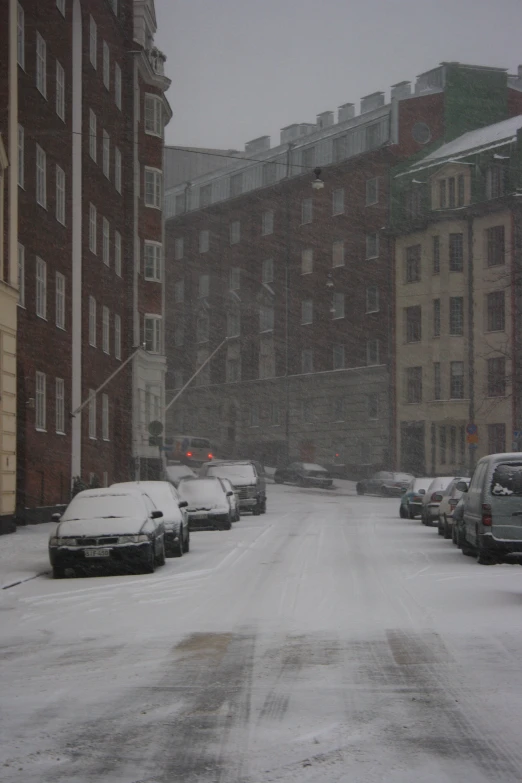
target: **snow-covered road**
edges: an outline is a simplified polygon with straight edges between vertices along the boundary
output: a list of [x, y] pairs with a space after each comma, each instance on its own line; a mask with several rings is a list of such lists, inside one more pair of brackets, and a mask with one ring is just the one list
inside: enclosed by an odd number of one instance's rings
[[260, 517], [245, 516], [230, 532], [194, 532], [190, 554], [147, 576], [121, 576], [55, 581], [43, 576], [4, 592], [0, 608], [0, 780], [4, 783], [164, 783], [200, 781], [227, 783], [376, 783], [484, 783], [522, 780], [522, 569], [517, 566], [482, 567], [418, 522], [398, 519], [398, 500], [354, 496], [341, 489], [331, 492], [269, 486], [269, 513]]

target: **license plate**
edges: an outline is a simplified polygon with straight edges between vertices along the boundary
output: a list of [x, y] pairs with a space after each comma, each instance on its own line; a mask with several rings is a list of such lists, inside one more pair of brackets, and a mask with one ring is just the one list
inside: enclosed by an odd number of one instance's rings
[[84, 550], [86, 559], [87, 558], [110, 557], [110, 548], [90, 549], [89, 548]]

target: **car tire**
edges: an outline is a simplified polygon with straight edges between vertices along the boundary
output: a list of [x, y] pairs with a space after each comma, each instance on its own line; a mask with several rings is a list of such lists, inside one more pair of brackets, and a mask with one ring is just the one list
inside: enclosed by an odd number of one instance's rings
[[266, 514], [267, 507], [266, 504], [266, 498], [262, 501], [261, 508], [261, 514]]
[[259, 516], [261, 513], [261, 507], [259, 503], [258, 503], [253, 507], [252, 512], [254, 516]]
[[381, 496], [383, 497], [387, 497], [389, 496], [389, 492], [387, 488], [385, 486], [381, 486], [380, 491]]
[[356, 492], [358, 493], [356, 494], [361, 496], [365, 494], [364, 491], [364, 487], [359, 482], [356, 486]]
[[150, 574], [155, 572], [156, 566], [156, 560], [153, 547], [151, 544], [148, 549], [147, 556], [143, 560], [141, 569], [142, 573]]
[[455, 523], [455, 521], [452, 526], [451, 536], [453, 545], [457, 545], [458, 544], [457, 533], [457, 527]]
[[183, 545], [183, 549], [184, 553], [188, 553], [190, 550], [190, 533], [187, 529], [187, 536], [185, 541]]
[[53, 566], [52, 569], [52, 573], [53, 579], [64, 579], [65, 577], [65, 569], [62, 567], [57, 566]]
[[183, 556], [184, 547], [182, 537], [182, 532], [180, 529], [180, 533], [178, 542], [174, 544], [173, 549], [172, 547], [173, 557], [174, 557], [178, 558]]
[[464, 534], [461, 534], [459, 538], [459, 544], [463, 555], [470, 557], [476, 557], [476, 552], [474, 547], [470, 544], [468, 542]]
[[443, 533], [444, 539], [448, 540], [452, 538], [452, 530], [450, 530], [450, 528], [446, 515], [444, 515], [443, 529]]
[[399, 514], [401, 519], [409, 518], [409, 511], [408, 511], [404, 508], [402, 504], [400, 506]]
[[161, 566], [165, 565], [165, 558], [166, 558], [164, 541], [163, 540], [161, 550], [159, 555], [156, 559], [156, 564], [157, 566]]
[[223, 521], [221, 529], [224, 530], [231, 530], [232, 525], [230, 515], [229, 516], [229, 517]]
[[[495, 565], [496, 563], [495, 559], [489, 552], [485, 551], [483, 547], [479, 544], [476, 550], [477, 563], [480, 565]], [[480, 543], [480, 537], [479, 540]]]

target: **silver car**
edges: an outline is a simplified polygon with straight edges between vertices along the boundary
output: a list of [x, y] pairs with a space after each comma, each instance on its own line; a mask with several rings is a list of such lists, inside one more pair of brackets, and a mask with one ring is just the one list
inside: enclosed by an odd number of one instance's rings
[[436, 520], [438, 523], [439, 507], [445, 490], [455, 477], [450, 475], [449, 477], [440, 477], [434, 478], [424, 496], [421, 514], [422, 523], [427, 526], [431, 526]]

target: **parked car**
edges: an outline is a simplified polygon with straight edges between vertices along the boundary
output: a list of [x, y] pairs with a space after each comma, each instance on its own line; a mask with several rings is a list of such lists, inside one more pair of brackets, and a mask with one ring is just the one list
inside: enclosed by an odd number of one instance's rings
[[462, 522], [459, 526], [459, 543], [464, 555], [476, 556], [478, 564], [488, 565], [498, 563], [522, 563], [522, 453], [515, 452], [488, 455], [479, 460], [475, 468], [469, 487], [462, 480], [457, 486], [463, 493]]
[[274, 478], [275, 483], [281, 484], [286, 483], [296, 484], [302, 487], [310, 487], [331, 488], [333, 484], [333, 480], [331, 476], [325, 468], [317, 464], [312, 463], [294, 462], [283, 468], [279, 468], [275, 471]]
[[163, 511], [157, 508], [146, 493], [130, 488], [108, 488], [83, 490], [73, 498], [62, 515], [54, 514], [53, 519], [59, 523], [49, 539], [49, 555], [54, 578], [63, 578], [71, 571], [99, 564], [117, 566], [127, 571], [153, 573], [157, 565], [164, 565], [165, 558]]
[[134, 488], [144, 493], [150, 497], [156, 507], [162, 509], [165, 532], [165, 553], [167, 557], [181, 557], [184, 552], [188, 552], [190, 547], [190, 534], [186, 501], [181, 499], [176, 489], [168, 481], [141, 481], [139, 482], [128, 482], [113, 484], [113, 488]]
[[460, 540], [462, 535], [463, 513], [464, 504], [463, 500], [466, 495], [463, 493], [455, 508], [453, 512], [452, 537], [452, 543], [460, 547]]
[[438, 525], [438, 531], [439, 535], [443, 535], [445, 539], [452, 538], [453, 516], [454, 511], [463, 493], [458, 487], [459, 482], [466, 482], [469, 486], [469, 480], [462, 478], [455, 478], [448, 486], [444, 492], [442, 499], [439, 506]]
[[178, 464], [167, 464], [165, 471], [165, 477], [173, 486], [177, 488], [181, 479], [189, 477], [195, 478], [198, 475], [188, 466], [180, 463]]
[[232, 522], [236, 522], [240, 520], [240, 510], [238, 494], [234, 490], [234, 488], [229, 479], [220, 477], [219, 479], [223, 486], [227, 495], [229, 502], [232, 518]]
[[411, 482], [415, 478], [411, 474], [396, 472], [380, 471], [368, 479], [364, 479], [358, 482], [356, 486], [357, 495], [372, 494], [379, 494], [385, 496], [401, 496]]
[[414, 478], [407, 487], [405, 492], [401, 495], [400, 508], [399, 513], [401, 518], [406, 518], [413, 519], [421, 514], [422, 509], [423, 497], [434, 478]]
[[432, 481], [423, 497], [423, 503], [421, 513], [422, 525], [431, 526], [436, 520], [438, 523], [439, 506], [445, 490], [455, 477], [451, 476], [449, 477], [435, 477]]
[[232, 484], [238, 496], [241, 511], [252, 511], [255, 516], [266, 512], [266, 483], [264, 472], [260, 472], [252, 460], [244, 460], [242, 461], [231, 461], [207, 462], [201, 467], [200, 476], [205, 477], [213, 477], [228, 478]]
[[223, 530], [231, 530], [232, 515], [229, 501], [230, 495], [234, 494], [230, 489], [227, 493], [218, 477], [193, 478], [182, 479], [179, 485], [179, 491], [183, 500], [187, 501], [187, 507], [190, 529], [192, 530], [198, 527], [212, 527]]

